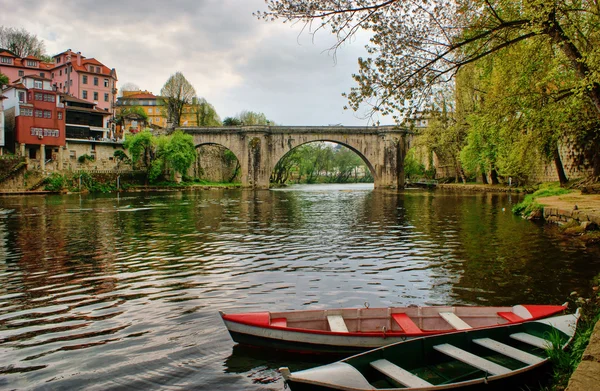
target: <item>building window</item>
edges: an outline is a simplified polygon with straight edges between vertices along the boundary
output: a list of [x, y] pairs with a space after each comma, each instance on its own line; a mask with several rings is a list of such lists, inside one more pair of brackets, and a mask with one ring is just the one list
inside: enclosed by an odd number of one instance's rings
[[87, 90], [83, 90], [82, 93], [82, 95], [83, 99], [87, 99], [88, 95], [88, 94]]
[[104, 93], [104, 101], [107, 102], [109, 101], [109, 95], [108, 93]]
[[87, 75], [83, 75], [82, 78], [82, 84], [88, 84], [88, 77]]
[[59, 76], [62, 76], [62, 70], [63, 69], [59, 70]]
[[34, 99], [37, 100], [42, 101], [43, 99], [43, 94], [38, 92], [37, 91], [34, 95]]
[[44, 72], [40, 72], [40, 77], [45, 77], [45, 73]]
[[20, 113], [20, 115], [25, 116], [32, 117], [33, 115], [33, 110], [29, 108], [21, 108]]
[[92, 151], [95, 151], [96, 149], [96, 145], [92, 143], [91, 144], [90, 146]]
[[109, 81], [108, 79], [104, 79], [104, 87], [109, 87]]
[[20, 77], [24, 76], [24, 71], [23, 70], [19, 70], [18, 73], [18, 74]]
[[38, 89], [42, 89], [43, 88], [43, 84], [42, 81], [35, 80], [34, 83], [34, 88]]
[[77, 159], [76, 158], [76, 151], [74, 150], [70, 150], [69, 153], [69, 158], [73, 160]]
[[57, 114], [57, 116], [58, 120], [62, 120], [63, 116], [63, 115], [62, 111], [58, 111]]
[[36, 148], [30, 148], [29, 151], [29, 158], [32, 159], [36, 159]]
[[148, 112], [150, 115], [153, 111], [152, 110], [152, 108], [148, 108]]
[[94, 77], [94, 86], [98, 86], [99, 85], [99, 81], [98, 77]]
[[100, 67], [96, 67], [96, 71], [97, 73], [101, 73], [101, 68]]
[[48, 110], [44, 110], [43, 113], [43, 117], [48, 119], [52, 118], [52, 112]]
[[51, 94], [44, 94], [43, 100], [47, 102], [55, 102], [55, 96]]
[[25, 103], [25, 92], [21, 91], [18, 92], [19, 103]]
[[35, 117], [39, 118], [43, 118], [44, 115], [42, 110], [36, 110], [34, 111]]
[[94, 92], [93, 95], [93, 100], [96, 101], [98, 100], [98, 92]]
[[0, 62], [6, 64], [12, 64], [12, 59], [9, 57], [0, 57]]
[[26, 63], [27, 66], [36, 67], [37, 65], [37, 61], [29, 60], [27, 60]]
[[59, 57], [56, 57], [56, 63], [60, 63], [61, 61], [60, 55]]

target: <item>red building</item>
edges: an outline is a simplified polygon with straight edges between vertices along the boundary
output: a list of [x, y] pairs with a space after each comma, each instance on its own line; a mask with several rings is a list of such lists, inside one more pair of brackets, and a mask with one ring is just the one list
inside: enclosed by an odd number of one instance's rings
[[23, 77], [8, 85], [1, 93], [6, 97], [4, 102], [6, 129], [6, 147], [17, 144], [22, 155], [40, 162], [40, 168], [44, 169], [45, 163], [49, 160], [56, 159], [61, 147], [65, 145], [65, 110], [59, 96], [52, 87], [51, 79], [33, 75]]

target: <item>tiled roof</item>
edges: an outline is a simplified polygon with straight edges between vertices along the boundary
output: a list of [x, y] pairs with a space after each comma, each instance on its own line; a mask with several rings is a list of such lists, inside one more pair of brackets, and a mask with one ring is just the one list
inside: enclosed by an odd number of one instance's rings
[[146, 93], [139, 93], [137, 94], [129, 95], [125, 97], [122, 97], [122, 99], [157, 99], [158, 97], [152, 94]]

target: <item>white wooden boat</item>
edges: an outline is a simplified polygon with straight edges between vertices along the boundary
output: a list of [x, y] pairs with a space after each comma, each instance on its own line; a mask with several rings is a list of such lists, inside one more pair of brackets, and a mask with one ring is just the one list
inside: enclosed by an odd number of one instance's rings
[[567, 305], [518, 305], [511, 307], [441, 306], [420, 307], [356, 308], [275, 312], [258, 312], [227, 314], [219, 312], [233, 340], [239, 343], [252, 345], [265, 346], [278, 349], [304, 352], [345, 353], [363, 351], [412, 338], [457, 331], [520, 323], [552, 316], [565, 310]]
[[546, 348], [564, 349], [573, 337], [579, 314], [565, 315], [536, 321], [479, 329], [474, 329], [414, 339], [371, 350], [331, 364], [292, 373], [287, 366], [279, 369], [291, 391], [323, 391], [327, 390], [360, 391], [384, 389], [388, 391], [431, 391], [457, 389], [499, 389], [503, 390], [526, 389], [528, 379], [537, 379], [532, 375], [540, 373], [548, 362]]

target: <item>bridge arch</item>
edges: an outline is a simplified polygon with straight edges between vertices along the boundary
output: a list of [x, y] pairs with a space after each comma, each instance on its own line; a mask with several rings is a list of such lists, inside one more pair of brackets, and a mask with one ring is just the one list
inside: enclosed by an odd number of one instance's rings
[[288, 144], [289, 149], [286, 151], [280, 151], [279, 153], [272, 156], [271, 163], [270, 171], [272, 172], [279, 161], [289, 153], [295, 149], [307, 144], [321, 142], [328, 142], [337, 144], [347, 148], [353, 152], [360, 157], [367, 167], [371, 173], [374, 179], [375, 177], [375, 170], [374, 166], [362, 152], [353, 146], [340, 141], [329, 138], [319, 138], [314, 140], [308, 141], [301, 143], [296, 143], [292, 142]]
[[185, 132], [192, 135], [196, 146], [204, 144], [219, 144], [232, 151], [240, 162], [242, 187], [268, 188], [270, 175], [278, 161], [287, 153], [298, 146], [315, 141], [329, 141], [346, 146], [358, 154], [366, 163], [373, 174], [376, 188], [404, 188], [403, 161], [411, 135], [408, 130], [395, 126], [365, 127], [319, 126], [304, 127], [300, 126], [239, 126], [235, 127], [194, 127], [180, 128]]

